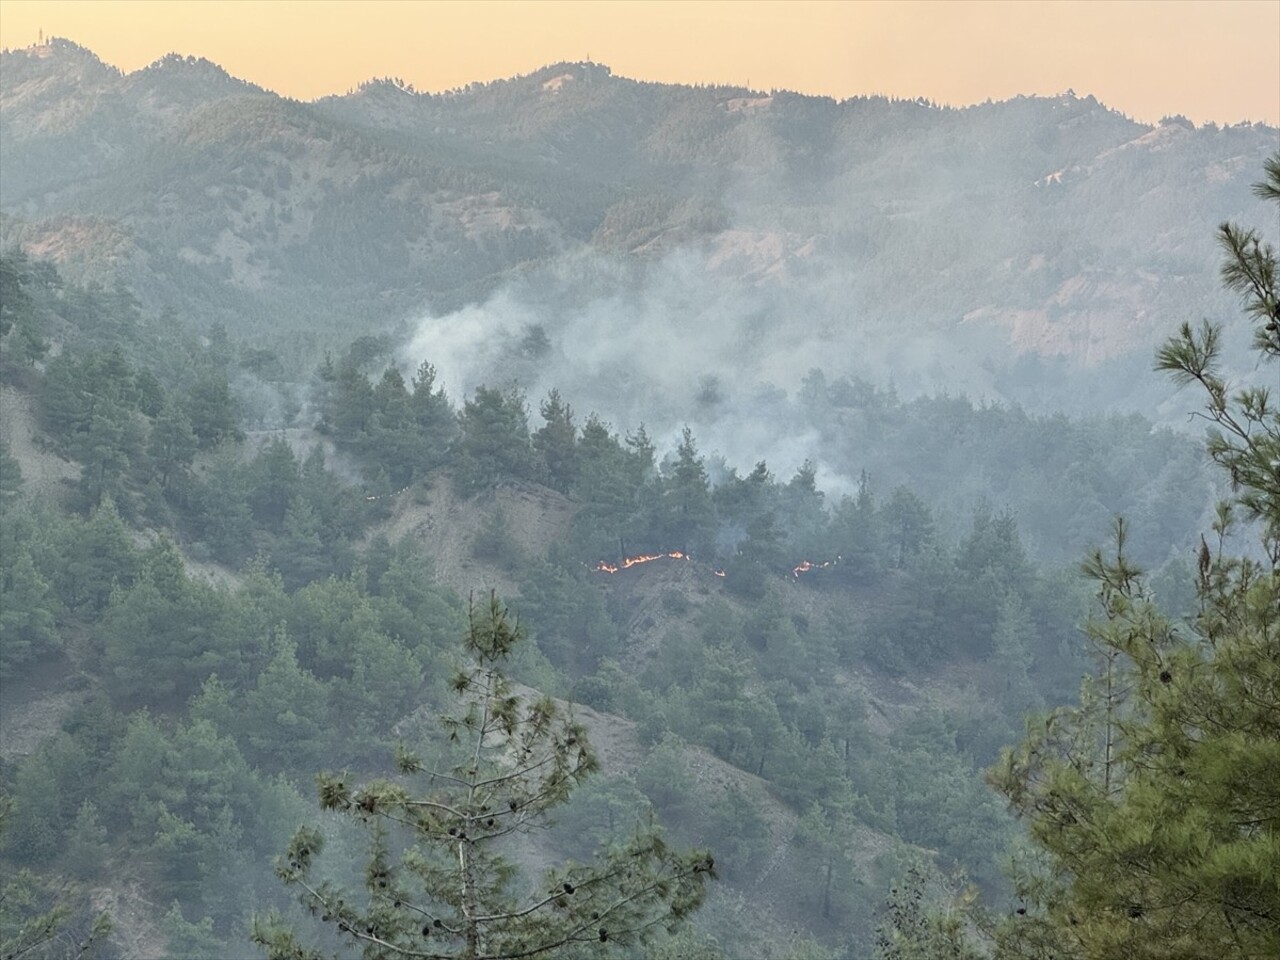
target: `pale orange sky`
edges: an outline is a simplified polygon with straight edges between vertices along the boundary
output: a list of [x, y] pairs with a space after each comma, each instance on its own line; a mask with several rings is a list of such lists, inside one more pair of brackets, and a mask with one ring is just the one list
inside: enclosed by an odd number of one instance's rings
[[591, 58], [627, 77], [671, 82], [746, 84], [842, 97], [867, 93], [931, 99], [957, 105], [1027, 94], [1088, 93], [1142, 121], [1180, 112], [1196, 122], [1254, 120], [1280, 126], [1280, 0], [987, 2], [679, 2], [424, 2], [376, 0], [0, 0], [0, 45], [13, 48], [35, 43], [37, 32], [73, 39], [124, 70], [135, 70], [171, 51], [205, 56], [237, 76], [302, 100], [349, 89], [374, 76], [399, 76], [421, 90], [435, 91], [530, 71], [551, 62]]

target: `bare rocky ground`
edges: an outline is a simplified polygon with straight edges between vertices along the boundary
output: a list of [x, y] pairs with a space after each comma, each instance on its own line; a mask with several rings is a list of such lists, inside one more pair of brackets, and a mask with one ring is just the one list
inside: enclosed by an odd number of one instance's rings
[[19, 464], [23, 477], [25, 490], [30, 495], [43, 498], [57, 498], [68, 484], [79, 480], [80, 470], [78, 466], [42, 448], [36, 440], [37, 432], [33, 398], [9, 384], [0, 385], [0, 437], [7, 441], [11, 454]]
[[39, 664], [21, 679], [0, 681], [0, 758], [13, 762], [36, 751], [41, 743], [58, 732], [63, 722], [88, 696], [88, 682], [80, 683], [81, 678], [69, 672], [66, 662]]
[[528, 557], [544, 557], [551, 544], [567, 535], [574, 510], [572, 502], [560, 493], [533, 483], [510, 482], [471, 498], [459, 497], [450, 478], [438, 472], [429, 477], [427, 487], [416, 486], [396, 495], [390, 518], [370, 531], [369, 539], [381, 533], [394, 542], [407, 535], [415, 539], [434, 563], [436, 578], [462, 596], [484, 594], [492, 590], [505, 597], [518, 596], [518, 585], [503, 568], [474, 556], [475, 540], [487, 521], [500, 509], [505, 513], [508, 536], [519, 554]]
[[174, 960], [168, 950], [168, 941], [158, 923], [166, 909], [143, 896], [140, 884], [135, 881], [95, 887], [90, 892], [90, 902], [94, 910], [111, 918], [112, 928], [110, 940], [121, 960]]

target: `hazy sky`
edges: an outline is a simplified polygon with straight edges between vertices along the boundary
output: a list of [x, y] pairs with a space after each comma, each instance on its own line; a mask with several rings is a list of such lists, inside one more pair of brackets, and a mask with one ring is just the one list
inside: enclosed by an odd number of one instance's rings
[[0, 45], [20, 48], [36, 41], [38, 31], [75, 40], [122, 69], [134, 70], [171, 51], [208, 57], [233, 74], [302, 100], [346, 90], [373, 76], [398, 76], [430, 92], [521, 73], [561, 60], [596, 60], [629, 77], [674, 82], [746, 84], [837, 96], [877, 93], [963, 104], [1026, 93], [1051, 94], [1072, 88], [1144, 121], [1179, 112], [1198, 122], [1260, 120], [1280, 125], [1280, 0], [1125, 2], [1101, 0], [1049, 2], [740, 2], [468, 2], [241, 0], [230, 2], [139, 0], [0, 0]]

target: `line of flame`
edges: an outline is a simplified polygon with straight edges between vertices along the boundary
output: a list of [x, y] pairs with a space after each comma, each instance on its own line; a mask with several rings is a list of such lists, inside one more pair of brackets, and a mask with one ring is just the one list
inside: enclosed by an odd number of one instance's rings
[[[665, 558], [690, 560], [689, 555], [681, 551], [672, 551], [663, 553], [643, 554], [625, 558], [616, 565], [603, 560], [599, 561], [595, 567], [595, 571], [613, 574], [646, 563]], [[825, 569], [835, 566], [842, 558], [838, 557], [834, 560], [818, 562], [803, 560], [792, 569], [793, 578], [797, 579], [803, 574], [814, 570]], [[726, 572], [720, 568], [713, 568], [712, 573], [716, 576], [722, 578], [726, 577]]]
[[793, 568], [793, 577], [798, 579], [801, 574], [809, 572], [813, 570], [830, 568], [838, 563], [840, 559], [838, 556], [835, 560], [820, 562], [813, 562], [806, 559]]
[[689, 560], [689, 555], [681, 551], [670, 551], [661, 553], [639, 555], [625, 558], [618, 564], [611, 564], [606, 561], [599, 561], [595, 569], [598, 571], [612, 574], [642, 564], [665, 558]]

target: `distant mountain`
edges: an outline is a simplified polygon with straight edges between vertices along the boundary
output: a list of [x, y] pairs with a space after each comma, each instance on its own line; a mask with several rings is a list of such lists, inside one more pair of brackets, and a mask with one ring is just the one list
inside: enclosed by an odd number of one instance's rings
[[[57, 41], [0, 55], [0, 240], [57, 260], [75, 276], [124, 279], [151, 308], [167, 308], [315, 356], [321, 346], [429, 313], [439, 315], [573, 265], [572, 299], [619, 295], [679, 256], [697, 264], [683, 272], [723, 289], [760, 291], [763, 326], [787, 335], [798, 322], [823, 326], [828, 358], [867, 353], [866, 344], [903, 334], [983, 344], [967, 368], [988, 367], [968, 388], [1017, 397], [1019, 355], [1096, 371], [1149, 357], [1152, 344], [1176, 321], [1222, 312], [1213, 229], [1222, 219], [1261, 224], [1267, 214], [1248, 189], [1280, 141], [1275, 127], [1196, 127], [1178, 117], [1145, 126], [1083, 96], [1029, 97], [959, 109], [871, 96], [839, 101], [788, 93], [636, 82], [593, 63], [556, 64], [526, 76], [426, 96], [394, 80], [373, 81], [346, 95], [301, 104], [235, 79], [211, 62], [171, 55], [133, 74], [121, 74], [72, 42]], [[607, 267], [583, 270], [588, 254]], [[555, 338], [554, 310], [544, 325]]]

